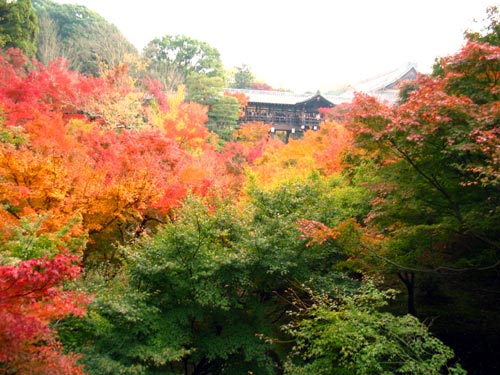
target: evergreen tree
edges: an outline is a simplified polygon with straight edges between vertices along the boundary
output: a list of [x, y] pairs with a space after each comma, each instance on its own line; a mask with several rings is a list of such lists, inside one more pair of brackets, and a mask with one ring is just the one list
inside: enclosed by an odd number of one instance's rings
[[36, 53], [36, 43], [38, 32], [37, 17], [32, 6], [31, 0], [18, 0], [14, 1], [2, 0], [0, 2], [0, 47], [4, 49], [12, 47], [21, 49], [27, 57], [34, 57]]

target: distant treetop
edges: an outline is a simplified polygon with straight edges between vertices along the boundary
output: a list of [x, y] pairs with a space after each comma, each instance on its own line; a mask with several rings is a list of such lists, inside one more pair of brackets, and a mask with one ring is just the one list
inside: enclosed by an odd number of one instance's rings
[[38, 25], [37, 16], [33, 10], [31, 0], [20, 0], [10, 1], [4, 0], [0, 2], [0, 49], [12, 48], [20, 48], [27, 57], [34, 57], [36, 53], [36, 43], [38, 32]]
[[38, 38], [38, 47], [37, 58], [45, 64], [60, 57], [66, 58], [71, 69], [78, 71], [85, 74], [100, 75], [102, 68], [112, 67], [123, 62], [127, 54], [137, 55], [137, 50], [123, 35], [116, 26], [111, 24], [97, 13], [81, 5], [69, 4], [59, 4], [50, 0], [33, 0], [33, 6], [38, 16], [40, 31]]

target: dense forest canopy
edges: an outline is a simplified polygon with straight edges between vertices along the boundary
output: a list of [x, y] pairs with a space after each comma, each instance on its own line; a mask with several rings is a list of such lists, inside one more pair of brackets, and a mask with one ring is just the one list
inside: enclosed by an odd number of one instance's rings
[[[83, 6], [57, 4], [46, 0], [0, 2], [0, 228], [0, 374], [181, 374], [185, 375], [242, 374], [497, 374], [500, 367], [497, 351], [500, 330], [498, 296], [500, 204], [499, 137], [500, 130], [498, 9], [487, 9], [489, 26], [481, 32], [467, 32], [464, 46], [454, 54], [437, 60], [434, 73], [402, 88], [400, 101], [392, 106], [360, 93], [353, 101], [324, 111], [321, 127], [287, 143], [269, 134], [269, 123], [237, 124], [247, 98], [222, 94], [229, 81], [240, 87], [250, 88], [254, 77], [244, 64], [230, 75], [223, 68], [217, 50], [187, 36], [167, 36], [153, 40], [140, 56], [114, 26]], [[85, 53], [73, 53], [69, 47], [85, 48]]]
[[59, 57], [67, 58], [69, 64], [69, 68], [85, 74], [100, 75], [102, 69], [110, 68], [127, 60], [127, 55], [137, 55], [137, 51], [118, 29], [96, 13], [83, 6], [71, 4], [61, 4], [48, 0], [33, 0], [33, 7], [38, 17], [39, 31], [37, 42], [37, 59], [45, 65]]
[[22, 0], [12, 1], [2, 0], [0, 3], [0, 49], [11, 48], [21, 48], [27, 56], [32, 57], [36, 54], [36, 41], [38, 33], [38, 24], [37, 16], [32, 7], [31, 0]]

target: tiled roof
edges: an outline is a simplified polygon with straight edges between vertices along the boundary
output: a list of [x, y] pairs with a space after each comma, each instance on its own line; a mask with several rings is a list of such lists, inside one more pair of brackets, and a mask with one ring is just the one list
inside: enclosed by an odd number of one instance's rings
[[[337, 96], [325, 95], [320, 95], [325, 99], [332, 103], [337, 104], [351, 101], [355, 92], [362, 92], [390, 102], [396, 102], [400, 91], [394, 87], [395, 83], [402, 79], [416, 74], [416, 65], [412, 63], [407, 64], [388, 72], [360, 82], [352, 85], [350, 89]], [[226, 91], [231, 92], [239, 92], [243, 93], [248, 97], [250, 102], [269, 104], [274, 104], [293, 105], [307, 101], [316, 97], [319, 94], [299, 94], [283, 91], [272, 91], [228, 88]]]
[[337, 103], [344, 102], [350, 102], [353, 98], [355, 92], [362, 92], [373, 96], [382, 101], [385, 101], [389, 103], [395, 103], [399, 97], [399, 88], [395, 84], [400, 81], [416, 76], [416, 64], [409, 63], [405, 65], [384, 74], [379, 75], [369, 79], [364, 80], [352, 85], [349, 89], [337, 97]]
[[231, 93], [239, 92], [245, 94], [249, 98], [249, 102], [260, 103], [279, 104], [288, 105], [292, 105], [303, 102], [315, 97], [318, 94], [296, 94], [291, 92], [279, 91], [252, 90], [246, 89], [234, 89], [226, 89], [227, 92], [233, 92]]
[[400, 80], [411, 72], [412, 70], [416, 72], [416, 68], [415, 64], [409, 63], [406, 65], [380, 75], [362, 81], [354, 85], [354, 90], [367, 93], [374, 93], [374, 92], [390, 88], [390, 86]]

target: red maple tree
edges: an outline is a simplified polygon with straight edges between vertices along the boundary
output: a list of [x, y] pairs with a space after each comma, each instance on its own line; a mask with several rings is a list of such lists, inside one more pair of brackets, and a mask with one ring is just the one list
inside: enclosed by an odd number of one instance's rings
[[77, 364], [78, 355], [63, 353], [55, 331], [49, 324], [71, 315], [81, 316], [85, 313], [87, 304], [90, 300], [84, 294], [73, 291], [64, 290], [63, 283], [76, 278], [80, 271], [77, 261], [77, 257], [64, 254], [60, 254], [51, 259], [46, 258], [23, 261], [16, 265], [0, 265], [0, 372], [8, 374], [48, 374], [66, 375], [71, 374], [78, 375], [84, 373], [81, 366]]

